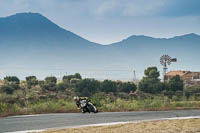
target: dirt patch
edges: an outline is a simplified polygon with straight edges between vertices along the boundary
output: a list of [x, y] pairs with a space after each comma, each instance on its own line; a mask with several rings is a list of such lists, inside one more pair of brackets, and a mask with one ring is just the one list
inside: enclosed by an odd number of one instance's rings
[[200, 133], [200, 119], [195, 118], [197, 119], [192, 119], [174, 120], [163, 120], [148, 122], [133, 123], [125, 124], [120, 124], [109, 126], [104, 126], [86, 127], [76, 128], [72, 128], [57, 130], [52, 130], [41, 132], [42, 133], [95, 133], [93, 132], [98, 133]]

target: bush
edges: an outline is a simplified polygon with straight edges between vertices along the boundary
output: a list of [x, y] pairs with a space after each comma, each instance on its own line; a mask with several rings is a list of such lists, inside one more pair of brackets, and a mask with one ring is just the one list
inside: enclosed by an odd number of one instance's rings
[[196, 99], [195, 95], [191, 95], [188, 99], [190, 101], [195, 101]]
[[57, 78], [53, 76], [49, 76], [51, 77], [46, 77], [45, 80], [46, 83], [51, 83], [56, 84], [57, 82]]
[[143, 92], [150, 93], [154, 94], [157, 93], [161, 92], [162, 88], [163, 87], [161, 82], [159, 80], [145, 79], [146, 80], [142, 80], [139, 84], [139, 90]]
[[131, 92], [135, 92], [137, 88], [135, 84], [133, 83], [128, 82], [126, 83], [120, 83], [119, 86], [119, 91], [122, 92], [130, 93]]
[[200, 92], [200, 87], [196, 86], [197, 87], [193, 86], [195, 87], [185, 87], [184, 92], [188, 99], [189, 97], [194, 95], [199, 96]]
[[56, 91], [57, 89], [57, 85], [54, 83], [47, 83], [49, 82], [45, 83], [42, 87], [43, 89], [51, 91]]
[[20, 81], [18, 77], [14, 76], [7, 76], [4, 78], [4, 82], [8, 83], [17, 84], [19, 85]]
[[6, 112], [7, 108], [7, 107], [5, 103], [0, 103], [0, 113], [2, 113]]
[[108, 93], [111, 92], [116, 92], [117, 90], [117, 86], [116, 82], [109, 80], [104, 80], [101, 85], [101, 91]]
[[99, 93], [95, 93], [97, 94], [92, 95], [91, 99], [92, 103], [96, 104], [97, 108], [98, 107], [102, 106], [102, 100], [105, 100], [105, 94], [101, 92]]
[[68, 83], [62, 82], [63, 83], [59, 83], [57, 87], [57, 90], [60, 91], [65, 91], [66, 89], [70, 87]]
[[6, 85], [5, 85], [1, 87], [1, 90], [7, 94], [13, 94], [14, 90], [15, 89], [10, 86]]
[[61, 105], [57, 102], [53, 101], [41, 102], [42, 101], [38, 102], [35, 104], [31, 105], [31, 110], [35, 113], [46, 113], [51, 112], [51, 113], [59, 111], [61, 109]]
[[43, 86], [45, 82], [42, 80], [43, 81], [38, 81], [39, 86]]
[[26, 82], [28, 87], [34, 86], [38, 84], [38, 80], [37, 80], [36, 76], [29, 76], [27, 77], [26, 78]]
[[76, 91], [77, 95], [82, 96], [92, 96], [90, 95], [97, 93], [95, 92], [99, 91], [100, 86], [100, 82], [96, 80], [92, 79], [83, 79], [85, 80], [81, 80], [76, 84], [75, 89], [75, 93]]
[[57, 80], [57, 78], [53, 76], [49, 77], [46, 77], [45, 79], [44, 86], [43, 84], [42, 88], [50, 91], [56, 91], [57, 89], [57, 84], [56, 86]]
[[16, 84], [11, 84], [9, 85], [5, 85], [1, 86], [1, 90], [7, 94], [13, 94], [14, 91], [20, 89], [20, 86]]
[[175, 92], [178, 91], [183, 91], [184, 86], [183, 81], [183, 79], [182, 81], [179, 75], [177, 75], [173, 77], [169, 80], [168, 84], [169, 88], [168, 89]]
[[172, 100], [175, 101], [179, 101], [180, 100], [178, 96], [174, 95], [173, 97], [172, 95]]
[[72, 79], [82, 79], [81, 75], [78, 73], [73, 74], [75, 75], [71, 75], [63, 76], [63, 81], [70, 81]]

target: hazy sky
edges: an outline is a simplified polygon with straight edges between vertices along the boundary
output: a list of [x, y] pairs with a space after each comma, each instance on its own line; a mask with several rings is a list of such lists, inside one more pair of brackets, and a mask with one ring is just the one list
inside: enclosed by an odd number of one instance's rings
[[131, 35], [146, 35], [156, 37], [171, 37], [177, 35], [181, 35], [189, 33], [195, 33], [200, 34], [200, 0], [0, 0], [0, 17], [3, 17], [22, 12], [35, 12], [40, 13], [48, 18], [60, 26], [77, 34], [87, 39], [98, 43], [107, 44], [119, 41], [128, 37]]

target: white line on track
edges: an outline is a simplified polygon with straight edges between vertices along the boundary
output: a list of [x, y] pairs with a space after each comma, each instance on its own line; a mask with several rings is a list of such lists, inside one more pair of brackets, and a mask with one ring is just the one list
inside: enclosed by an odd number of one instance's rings
[[31, 130], [21, 131], [9, 132], [5, 132], [8, 133], [22, 133], [35, 132], [41, 132], [45, 130], [46, 129], [42, 130]]
[[9, 117], [12, 118], [19, 118], [30, 117], [41, 116], [41, 114], [36, 114], [38, 115], [25, 115], [13, 116], [8, 116], [9, 119]]

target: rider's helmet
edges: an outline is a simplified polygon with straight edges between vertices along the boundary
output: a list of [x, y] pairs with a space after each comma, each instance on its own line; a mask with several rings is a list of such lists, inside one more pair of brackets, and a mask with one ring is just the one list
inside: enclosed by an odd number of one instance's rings
[[74, 99], [75, 101], [79, 101], [81, 99], [77, 96], [75, 96]]

